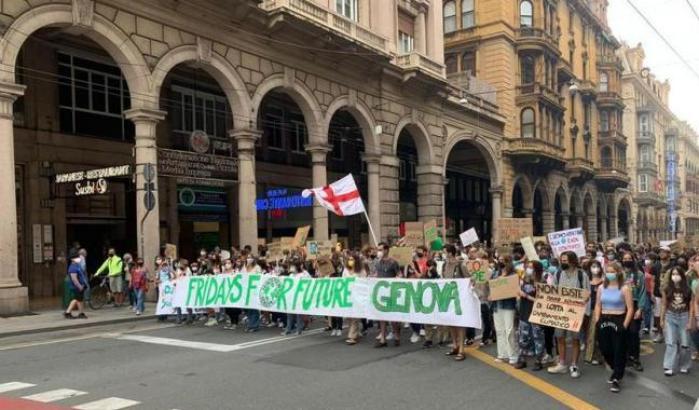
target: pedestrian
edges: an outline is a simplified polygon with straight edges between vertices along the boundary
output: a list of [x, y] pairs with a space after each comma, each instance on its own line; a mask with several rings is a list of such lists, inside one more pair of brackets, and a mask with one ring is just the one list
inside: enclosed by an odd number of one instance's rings
[[656, 337], [654, 338], [654, 342], [659, 344], [664, 342], [663, 327], [660, 323], [663, 315], [661, 313], [663, 305], [662, 302], [662, 291], [667, 285], [670, 269], [674, 266], [674, 262], [671, 258], [671, 249], [667, 246], [660, 246], [658, 254], [659, 259], [654, 267], [655, 285], [654, 294], [656, 305], [655, 315], [656, 325]]
[[117, 257], [115, 248], [108, 248], [108, 258], [103, 263], [94, 275], [96, 277], [106, 270], [108, 272], [109, 284], [110, 290], [113, 296], [114, 307], [121, 307], [124, 301], [123, 290], [124, 286], [123, 281], [123, 261], [118, 255]]
[[[492, 306], [495, 329], [497, 337], [497, 355], [496, 362], [508, 362], [513, 366], [517, 364], [519, 360], [519, 354], [516, 341], [515, 318], [517, 300], [516, 297], [493, 301]], [[491, 279], [496, 279], [511, 276], [516, 276], [511, 255], [503, 255], [498, 257], [498, 263], [494, 275]]]
[[122, 263], [124, 272], [122, 276], [123, 280], [125, 295], [128, 299], [131, 310], [135, 312], [137, 308], [136, 307], [136, 302], [135, 293], [131, 285], [131, 273], [136, 264], [131, 254], [126, 252], [122, 257]]
[[[597, 327], [596, 316], [593, 316], [589, 323], [586, 341], [585, 357], [585, 361], [593, 365], [599, 365], [601, 361], [600, 353], [597, 334]], [[590, 295], [590, 302], [591, 306], [596, 307], [597, 302], [598, 288], [604, 284], [604, 272], [600, 261], [594, 259], [589, 263], [590, 281], [591, 290]]]
[[[465, 272], [466, 270], [461, 259], [456, 257], [456, 248], [452, 245], [447, 245], [446, 249], [447, 255], [447, 259], [444, 267], [443, 274], [443, 279], [461, 279], [465, 277]], [[453, 326], [449, 326], [448, 329], [452, 342], [452, 347], [449, 352], [446, 353], [447, 356], [453, 356], [455, 361], [463, 361], [465, 358], [464, 341], [465, 343], [465, 328]], [[426, 347], [430, 347], [433, 343], [430, 341]]]
[[[288, 313], [287, 315], [285, 331], [281, 335], [289, 335], [293, 333], [297, 335], [301, 335], [305, 325], [304, 326], [303, 314]], [[289, 268], [289, 277], [298, 279], [303, 278], [311, 278], [309, 272], [305, 270], [300, 260], [293, 262]]]
[[620, 383], [624, 375], [627, 358], [626, 346], [627, 340], [625, 333], [632, 319], [634, 313], [632, 296], [629, 287], [625, 285], [622, 268], [617, 262], [607, 262], [605, 269], [605, 278], [602, 286], [598, 287], [596, 300], [594, 320], [598, 325], [597, 336], [600, 349], [605, 361], [612, 369], [612, 373], [608, 381], [610, 385], [610, 392], [620, 392]]
[[624, 275], [625, 284], [631, 292], [633, 300], [633, 318], [626, 332], [627, 338], [627, 351], [629, 356], [628, 361], [636, 371], [643, 371], [643, 367], [640, 361], [640, 335], [642, 324], [642, 313], [646, 308], [648, 301], [645, 285], [645, 275], [640, 269], [633, 253], [627, 251], [622, 254], [621, 259]]
[[[156, 277], [156, 288], [158, 295], [160, 291], [159, 289], [163, 286], [168, 282], [174, 279], [174, 274], [171, 267], [169, 263], [164, 257], [158, 256], [155, 261]], [[162, 322], [167, 320], [167, 315], [158, 315], [158, 321]]]
[[521, 286], [520, 292], [519, 317], [519, 349], [520, 347], [519, 361], [515, 364], [515, 368], [520, 369], [527, 367], [526, 356], [532, 356], [534, 359], [533, 371], [540, 371], [543, 367], [543, 359], [545, 352], [543, 329], [539, 325], [530, 322], [530, 318], [536, 299], [537, 285], [542, 283], [543, 273], [543, 265], [538, 261], [531, 261], [526, 263], [525, 272]]
[[[376, 267], [377, 278], [396, 278], [400, 276], [400, 267], [396, 260], [390, 257], [388, 244], [384, 242], [378, 244], [377, 258], [378, 260]], [[387, 347], [387, 329], [389, 324], [393, 330], [394, 346], [400, 346], [400, 328], [399, 323], [391, 323], [384, 321], [379, 321], [379, 334], [377, 343], [375, 345], [376, 348]]]
[[147, 269], [144, 265], [144, 259], [139, 257], [131, 271], [130, 276], [130, 289], [133, 293], [135, 297], [135, 308], [136, 315], [140, 315], [144, 312], [145, 302], [145, 295], [148, 289], [147, 281], [148, 275]]
[[[367, 277], [367, 269], [362, 261], [359, 253], [352, 253], [347, 260], [345, 268], [342, 273], [342, 277], [349, 278], [363, 278]], [[361, 331], [360, 327], [361, 323], [361, 318], [348, 318], [349, 326], [348, 337], [345, 342], [349, 345], [354, 345], [358, 343], [361, 336]]]
[[[250, 274], [255, 274], [259, 275], [262, 274], [261, 269], [253, 255], [249, 253], [249, 251], [244, 250], [245, 256], [245, 265], [240, 271], [241, 274], [249, 275]], [[255, 309], [246, 309], [247, 320], [246, 327], [245, 331], [250, 333], [259, 331], [260, 325], [260, 311]]]
[[88, 319], [83, 310], [84, 293], [87, 287], [87, 278], [86, 274], [81, 267], [81, 258], [78, 252], [76, 251], [69, 255], [70, 263], [67, 274], [69, 280], [72, 297], [70, 302], [64, 314], [65, 319], [72, 319], [76, 318], [72, 315], [72, 311], [77, 309], [79, 313], [77, 318], [84, 319]]
[[670, 270], [670, 280], [662, 290], [661, 326], [664, 330], [666, 347], [663, 364], [665, 376], [673, 376], [678, 366], [681, 374], [688, 374], [691, 364], [691, 354], [689, 342], [689, 332], [691, 328], [690, 317], [695, 317], [694, 306], [691, 302], [691, 289], [686, 277], [684, 269], [677, 265]]

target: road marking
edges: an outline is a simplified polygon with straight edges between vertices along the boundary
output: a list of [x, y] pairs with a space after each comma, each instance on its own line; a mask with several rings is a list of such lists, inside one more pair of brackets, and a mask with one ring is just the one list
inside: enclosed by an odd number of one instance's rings
[[24, 399], [46, 403], [62, 400], [72, 397], [75, 397], [87, 394], [86, 392], [71, 389], [64, 388], [58, 389], [44, 392], [22, 397]]
[[105, 399], [104, 399], [86, 403], [73, 407], [74, 409], [81, 410], [117, 410], [125, 408], [135, 406], [141, 402], [132, 400], [115, 397], [110, 397]]
[[125, 335], [117, 336], [116, 339], [121, 340], [134, 341], [178, 347], [219, 352], [226, 353], [273, 343], [292, 340], [324, 332], [324, 329], [316, 329], [303, 333], [298, 336], [281, 336], [236, 344], [233, 345], [191, 341], [180, 339], [158, 337], [143, 335]]
[[35, 384], [19, 382], [14, 381], [16, 382], [9, 382], [1, 384], [0, 385], [0, 393], [4, 393], [8, 392], [27, 388], [36, 386]]
[[469, 347], [466, 350], [469, 355], [492, 367], [499, 369], [510, 376], [535, 389], [561, 403], [565, 406], [577, 410], [599, 410], [599, 408], [547, 382], [524, 371], [516, 369], [508, 364], [495, 362], [494, 357], [476, 348]]

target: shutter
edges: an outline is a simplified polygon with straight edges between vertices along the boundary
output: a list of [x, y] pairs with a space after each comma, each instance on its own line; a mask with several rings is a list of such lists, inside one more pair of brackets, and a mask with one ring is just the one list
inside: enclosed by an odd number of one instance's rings
[[398, 30], [414, 38], [414, 18], [406, 13], [399, 12], [398, 19]]

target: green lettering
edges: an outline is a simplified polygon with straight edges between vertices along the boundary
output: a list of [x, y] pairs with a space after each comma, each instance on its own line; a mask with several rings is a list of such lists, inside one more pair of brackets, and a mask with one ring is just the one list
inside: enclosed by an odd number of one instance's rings
[[339, 281], [338, 279], [328, 279], [326, 287], [324, 289], [322, 297], [322, 307], [327, 308], [331, 307], [334, 289]]
[[221, 281], [217, 280], [218, 288], [218, 290], [217, 295], [215, 300], [217, 305], [225, 305], [227, 290], [226, 282], [221, 277]]
[[239, 274], [235, 274], [231, 279], [229, 283], [229, 302], [232, 304], [236, 304], [241, 298], [243, 293], [243, 289], [241, 281], [243, 277]]
[[215, 302], [218, 292], [218, 283], [215, 277], [209, 277], [208, 280], [208, 284], [206, 292], [205, 305], [211, 305]]
[[379, 297], [379, 292], [383, 289], [388, 287], [390, 291], [391, 284], [387, 281], [384, 280], [376, 282], [374, 286], [371, 297], [372, 304], [378, 311], [383, 312], [391, 312], [391, 305], [385, 302], [390, 302], [390, 298], [383, 296]]
[[303, 278], [299, 280], [294, 293], [293, 303], [293, 307], [294, 311], [297, 308], [298, 304], [298, 299], [301, 293], [305, 289], [306, 289], [310, 282], [310, 279]]
[[289, 277], [285, 277], [283, 281], [281, 289], [280, 288], [278, 292], [277, 303], [277, 308], [283, 310], [287, 310], [286, 295], [293, 286], [294, 280]]
[[257, 289], [258, 287], [257, 285], [261, 278], [260, 275], [254, 274], [249, 274], [248, 277], [248, 284], [246, 294], [246, 299], [245, 304], [246, 306], [250, 306], [250, 299], [253, 292], [253, 290]]
[[351, 287], [357, 278], [351, 277], [341, 280], [345, 284], [341, 290], [340, 294], [341, 293], [339, 301], [339, 306], [343, 308], [348, 308], [352, 307], [351, 294]]
[[311, 285], [304, 293], [302, 304], [303, 310], [308, 310], [311, 306], [313, 302], [314, 296], [318, 288], [320, 282], [319, 278], [315, 280], [312, 280]]
[[458, 290], [458, 286], [456, 282], [450, 282], [445, 284], [441, 291], [442, 292], [438, 292], [437, 299], [438, 299], [437, 304], [440, 312], [448, 312], [450, 304], [454, 303], [454, 312], [457, 316], [462, 314]]
[[[409, 288], [412, 292], [412, 284], [405, 282], [394, 282], [391, 286], [391, 298], [393, 299], [391, 302], [394, 312], [406, 313], [410, 313]], [[402, 295], [402, 303], [400, 303], [401, 297]]]
[[[420, 313], [428, 314], [433, 312], [437, 301], [437, 296], [436, 296], [439, 291], [439, 287], [436, 283], [428, 282], [421, 282], [420, 300], [421, 308]], [[426, 304], [424, 299], [426, 294], [429, 289], [430, 297], [430, 302]]]
[[186, 302], [186, 306], [190, 306], [192, 296], [194, 291], [196, 291], [195, 304], [198, 305], [202, 297], [201, 294], [201, 282], [202, 282], [201, 278], [195, 277], [191, 277], [188, 282], [188, 290]]
[[317, 292], [314, 288], [315, 296], [315, 305], [313, 306], [317, 307], [320, 306], [321, 300], [322, 297], [325, 290], [328, 285], [328, 279], [326, 278], [320, 278], [322, 279], [317, 279], [316, 282], [318, 288]]

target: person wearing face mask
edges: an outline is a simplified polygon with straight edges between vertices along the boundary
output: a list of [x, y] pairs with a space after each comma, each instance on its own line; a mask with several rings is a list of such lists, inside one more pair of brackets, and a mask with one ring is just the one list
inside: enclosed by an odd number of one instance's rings
[[105, 271], [108, 271], [109, 287], [114, 299], [114, 307], [121, 307], [124, 301], [123, 288], [123, 262], [121, 258], [117, 256], [114, 248], [108, 248], [108, 257], [96, 272], [94, 276], [98, 276]]
[[[188, 277], [192, 276], [192, 272], [189, 268], [189, 264], [188, 260], [182, 258], [177, 261], [176, 269], [174, 273], [175, 285], [176, 287], [179, 280]], [[186, 312], [185, 318], [186, 320], [186, 324], [188, 325], [193, 323], [193, 309], [189, 308], [185, 308]], [[182, 323], [182, 308], [177, 307], [179, 308], [175, 308], [176, 316], [176, 322], [178, 325]], [[207, 322], [206, 326], [212, 326], [216, 324]]]
[[545, 352], [545, 346], [543, 329], [539, 325], [531, 323], [529, 320], [536, 300], [536, 287], [538, 283], [542, 283], [543, 271], [543, 267], [539, 261], [532, 261], [527, 263], [520, 290], [519, 319], [519, 338], [518, 342], [520, 350], [519, 360], [514, 367], [520, 369], [527, 367], [526, 356], [532, 356], [534, 359], [533, 371], [540, 371], [543, 367], [543, 359]]
[[626, 332], [627, 338], [627, 343], [628, 361], [636, 371], [642, 371], [643, 367], [640, 361], [640, 332], [641, 328], [642, 312], [648, 302], [644, 276], [640, 270], [632, 252], [627, 251], [622, 254], [621, 259], [624, 275], [625, 285], [631, 292], [634, 307], [633, 318]]
[[[246, 312], [247, 320], [245, 332], [253, 333], [258, 331], [260, 327], [260, 311], [253, 309], [247, 309]], [[245, 259], [245, 265], [240, 271], [241, 274], [261, 274], [261, 270], [254, 257], [250, 254], [246, 252]]]
[[[588, 327], [587, 334], [585, 356], [585, 361], [596, 366], [600, 363], [601, 357], [596, 335], [597, 331], [597, 324], [593, 315]], [[600, 262], [596, 260], [592, 260], [589, 265], [590, 279], [591, 292], [590, 294], [591, 306], [596, 306], [597, 292], [598, 288], [603, 284], [604, 280], [603, 270]]]
[[[421, 279], [425, 279], [428, 275], [429, 268], [428, 265], [428, 256], [427, 247], [421, 246], [416, 248], [412, 264], [405, 267], [404, 276], [408, 278]], [[412, 332], [410, 339], [410, 343], [417, 343], [420, 339], [420, 334], [423, 327], [421, 324], [415, 323], [411, 323], [410, 325]]]
[[[380, 278], [395, 278], [400, 276], [400, 267], [396, 260], [389, 256], [389, 246], [384, 241], [378, 245], [376, 271], [376, 276]], [[400, 327], [399, 323], [392, 323], [384, 321], [378, 323], [380, 328], [378, 339], [375, 345], [376, 348], [382, 348], [387, 346], [387, 329], [390, 323], [394, 337], [394, 346], [400, 346]]]
[[[304, 324], [303, 315], [290, 313], [287, 314], [285, 330], [281, 333], [284, 336], [294, 333], [297, 335], [301, 335], [304, 328]], [[304, 269], [302, 264], [298, 261], [297, 261], [289, 265], [288, 276], [294, 278], [310, 278], [310, 274]]]
[[[341, 277], [346, 277], [363, 278], [367, 276], [367, 272], [360, 258], [360, 254], [353, 253], [348, 258]], [[361, 332], [360, 327], [361, 323], [361, 319], [357, 318], [348, 318], [349, 326], [348, 338], [345, 342], [349, 345], [354, 345], [358, 343], [361, 336]]]
[[[239, 318], [241, 313], [241, 309], [239, 308], [226, 307], [224, 310], [225, 315], [227, 315], [231, 323], [226, 323], [223, 327], [224, 330], [236, 330], [238, 326], [239, 322]], [[232, 261], [229, 259], [224, 262], [224, 267], [221, 274], [230, 275], [235, 275], [235, 272]]]
[[670, 270], [670, 282], [662, 288], [662, 300], [661, 325], [664, 329], [666, 338], [665, 342], [666, 346], [663, 364], [665, 376], [673, 376], [677, 366], [681, 374], [688, 374], [691, 364], [691, 353], [689, 345], [689, 331], [694, 329], [695, 321], [689, 321], [690, 317], [695, 317], [694, 305], [692, 301], [691, 290], [683, 268], [676, 266]]
[[654, 284], [654, 278], [652, 270], [652, 261], [647, 253], [642, 256], [643, 264], [642, 269], [644, 277], [647, 301], [645, 308], [642, 312], [642, 319], [643, 325], [642, 334], [649, 334], [653, 323], [653, 312], [655, 301], [653, 293], [655, 285]]
[[622, 268], [618, 263], [613, 262], [606, 265], [605, 269], [606, 273], [602, 286], [598, 286], [594, 316], [594, 320], [597, 324], [597, 338], [600, 350], [606, 363], [612, 369], [612, 373], [608, 381], [611, 391], [616, 393], [620, 392], [620, 383], [624, 376], [627, 358], [625, 333], [633, 317], [633, 301], [630, 289], [624, 285], [624, 278]]
[[[465, 276], [466, 269], [463, 265], [463, 261], [456, 257], [456, 248], [452, 245], [447, 245], [446, 249], [447, 253], [447, 260], [445, 264], [443, 275], [443, 279], [451, 279], [464, 278]], [[450, 326], [448, 329], [453, 343], [453, 347], [447, 354], [447, 356], [454, 356], [454, 360], [461, 361], [465, 359], [464, 348], [465, 328]], [[426, 348], [432, 347], [432, 340], [426, 338], [426, 342], [422, 346]]]
[[144, 260], [138, 257], [130, 275], [131, 279], [130, 284], [130, 288], [134, 293], [136, 301], [136, 309], [135, 311], [136, 315], [141, 315], [144, 311], [145, 304], [144, 306], [145, 295], [148, 289], [147, 282], [148, 271], [144, 264]]
[[[514, 297], [500, 300], [492, 301], [492, 305], [494, 322], [497, 339], [496, 343], [497, 347], [497, 356], [496, 361], [501, 363], [506, 362], [514, 366], [519, 362], [519, 354], [516, 341], [515, 318], [517, 299]], [[499, 256], [498, 264], [493, 276], [490, 279], [502, 278], [508, 276], [516, 275], [511, 256], [507, 255]]]
[[662, 319], [662, 291], [667, 285], [669, 281], [669, 277], [670, 269], [674, 266], [674, 262], [671, 257], [672, 256], [671, 249], [667, 246], [662, 246], [659, 248], [658, 257], [659, 259], [654, 270], [655, 284], [654, 294], [656, 305], [655, 313], [656, 321], [656, 336], [653, 341], [656, 343], [664, 343], [663, 326], [659, 325]]
[[74, 319], [75, 317], [71, 315], [73, 310], [77, 309], [79, 313], [78, 318], [83, 319], [88, 319], [83, 310], [84, 293], [87, 288], [87, 276], [80, 266], [81, 259], [77, 251], [72, 251], [69, 255], [70, 264], [67, 272], [67, 276], [72, 294], [71, 300], [64, 314], [65, 319]]

